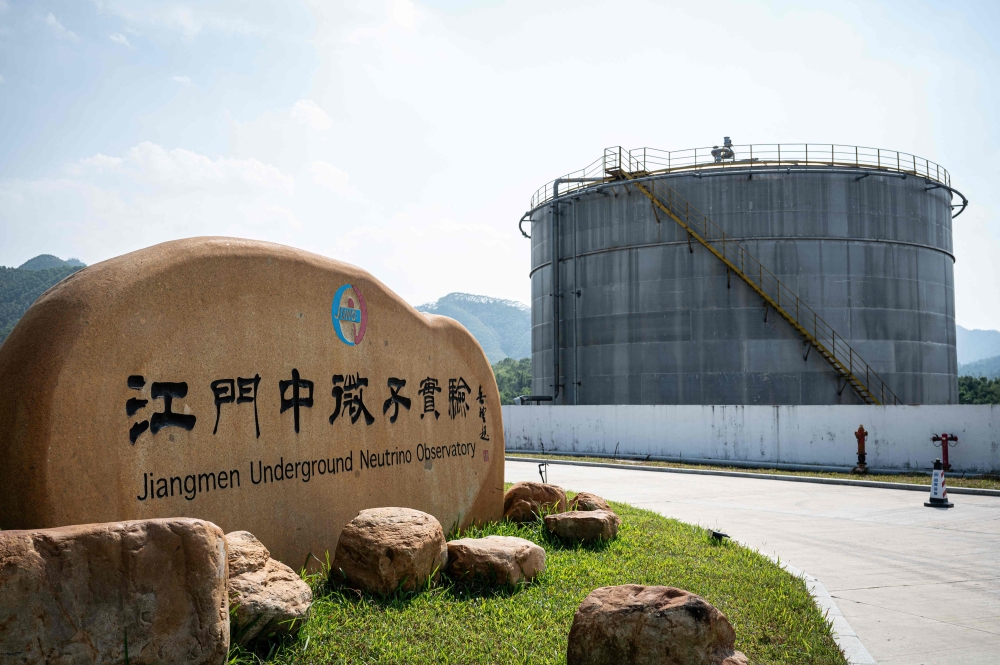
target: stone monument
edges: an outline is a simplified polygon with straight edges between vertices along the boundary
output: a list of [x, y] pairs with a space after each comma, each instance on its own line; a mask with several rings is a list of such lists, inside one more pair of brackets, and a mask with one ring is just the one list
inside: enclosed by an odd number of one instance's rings
[[333, 555], [340, 531], [362, 509], [383, 506], [409, 507], [432, 514], [447, 529], [502, 518], [504, 446], [499, 395], [490, 365], [475, 339], [454, 320], [419, 313], [367, 272], [347, 264], [280, 245], [232, 238], [197, 238], [163, 243], [82, 269], [47, 291], [27, 312], [0, 348], [0, 529], [22, 529], [161, 517], [194, 517], [214, 522], [226, 532], [246, 529], [257, 536], [278, 560], [298, 569], [309, 555]]

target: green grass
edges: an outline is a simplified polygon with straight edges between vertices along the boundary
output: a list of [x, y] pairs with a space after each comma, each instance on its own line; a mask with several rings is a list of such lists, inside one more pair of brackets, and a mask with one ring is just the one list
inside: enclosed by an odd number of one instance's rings
[[[786, 663], [844, 665], [845, 661], [830, 634], [829, 628], [802, 581], [793, 577], [764, 556], [728, 541], [714, 541], [706, 530], [625, 505], [613, 503], [623, 521], [617, 540], [593, 546], [568, 546], [551, 538], [539, 522], [521, 525], [504, 522], [466, 531], [462, 536], [511, 535], [530, 539], [546, 548], [547, 570], [532, 583], [500, 590], [457, 584], [445, 578], [435, 587], [385, 598], [365, 595], [327, 583], [324, 574], [310, 576], [316, 598], [309, 618], [297, 638], [274, 650], [271, 645], [259, 645], [259, 653], [270, 663], [461, 663], [565, 663], [567, 639], [576, 607], [590, 591], [598, 587], [629, 583], [676, 586], [697, 593], [719, 608], [736, 627], [737, 645], [755, 665]], [[258, 662], [249, 653], [234, 649], [232, 663]]]
[[[523, 453], [519, 451], [508, 451], [508, 455], [518, 457], [528, 457], [542, 460], [563, 461], [577, 461], [618, 464], [625, 466], [648, 466], [743, 472], [748, 473], [848, 479], [928, 485], [932, 482], [930, 475], [921, 473], [879, 474], [866, 473], [862, 475], [848, 473], [747, 468], [721, 465], [692, 464], [649, 460], [615, 459], [611, 458], [530, 453]], [[948, 487], [963, 487], [1000, 490], [1000, 475], [988, 474], [972, 478], [947, 476]]]

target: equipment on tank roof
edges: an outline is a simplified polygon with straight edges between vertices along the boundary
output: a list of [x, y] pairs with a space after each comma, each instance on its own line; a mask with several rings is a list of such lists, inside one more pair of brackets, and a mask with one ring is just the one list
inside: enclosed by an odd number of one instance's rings
[[711, 153], [716, 163], [720, 163], [726, 160], [735, 160], [735, 153], [731, 139], [728, 136], [724, 138], [724, 144], [722, 148], [718, 146], [713, 146]]

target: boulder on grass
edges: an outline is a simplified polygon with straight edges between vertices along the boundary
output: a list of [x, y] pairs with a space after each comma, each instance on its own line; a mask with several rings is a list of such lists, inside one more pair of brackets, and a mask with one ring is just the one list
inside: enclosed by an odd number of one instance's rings
[[237, 531], [225, 535], [228, 549], [229, 572], [228, 589], [231, 606], [235, 608], [235, 617], [239, 627], [236, 633], [241, 644], [246, 644], [260, 636], [295, 635], [307, 617], [312, 601], [311, 588], [288, 566], [271, 558], [268, 550], [254, 535], [246, 531]]
[[601, 510], [575, 511], [551, 515], [547, 515], [544, 519], [545, 526], [551, 532], [563, 539], [588, 542], [602, 540], [610, 540], [616, 537], [621, 521], [615, 512]]
[[734, 650], [735, 630], [721, 612], [699, 596], [677, 588], [660, 586], [623, 585], [596, 589], [585, 598], [576, 612], [568, 640], [567, 665], [618, 665], [625, 662], [634, 665], [747, 665], [746, 655]]
[[534, 482], [518, 482], [505, 492], [504, 499], [504, 517], [510, 521], [519, 522], [533, 521], [541, 514], [565, 512], [567, 506], [566, 495], [564, 490], [558, 486]]
[[601, 510], [613, 512], [606, 500], [599, 496], [588, 492], [579, 492], [569, 503], [569, 511], [592, 511]]
[[431, 577], [436, 581], [447, 562], [448, 550], [442, 527], [432, 515], [408, 508], [386, 507], [361, 511], [341, 532], [333, 563], [333, 576], [339, 570], [348, 585], [370, 593], [390, 594], [398, 590], [411, 591], [420, 587]]
[[48, 529], [0, 531], [0, 663], [125, 663], [125, 637], [127, 631], [128, 659], [133, 665], [158, 663], [199, 664], [223, 664], [226, 660], [230, 636], [226, 580], [226, 546], [223, 531], [211, 522], [184, 517], [70, 526]]
[[479, 539], [465, 538], [448, 542], [448, 572], [452, 577], [463, 581], [477, 578], [501, 584], [515, 584], [523, 580], [530, 580], [545, 569], [545, 550], [527, 539], [494, 535]]

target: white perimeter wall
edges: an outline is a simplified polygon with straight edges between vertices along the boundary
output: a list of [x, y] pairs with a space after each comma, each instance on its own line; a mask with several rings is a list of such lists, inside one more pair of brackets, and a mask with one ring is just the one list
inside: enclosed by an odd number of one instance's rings
[[983, 472], [1000, 469], [1000, 408], [988, 405], [934, 406], [723, 406], [665, 405], [535, 406], [504, 406], [502, 410], [507, 451], [539, 450], [543, 443], [546, 451], [612, 454], [618, 444], [618, 454], [693, 458], [768, 463], [850, 466], [857, 464], [855, 431], [861, 423], [869, 433], [867, 444], [867, 462], [870, 467], [928, 469], [942, 452], [930, 442], [932, 434], [946, 432], [959, 435], [958, 444], [949, 450], [950, 463], [955, 471]]

